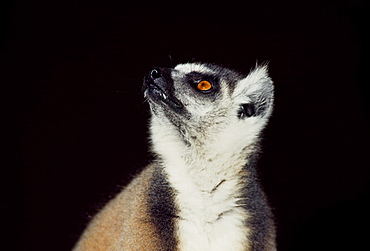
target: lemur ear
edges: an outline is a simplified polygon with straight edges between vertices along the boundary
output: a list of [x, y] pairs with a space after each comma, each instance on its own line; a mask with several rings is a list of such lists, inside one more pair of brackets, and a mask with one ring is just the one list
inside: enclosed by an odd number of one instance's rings
[[243, 119], [247, 117], [250, 117], [256, 115], [256, 111], [255, 106], [253, 103], [248, 103], [246, 104], [241, 104], [239, 108], [238, 113], [237, 115], [239, 119]]
[[267, 66], [262, 66], [255, 69], [246, 77], [238, 82], [232, 95], [234, 100], [239, 106], [238, 117], [242, 119], [242, 118], [261, 115], [265, 115], [272, 107], [273, 99], [273, 83], [268, 74], [267, 70]]

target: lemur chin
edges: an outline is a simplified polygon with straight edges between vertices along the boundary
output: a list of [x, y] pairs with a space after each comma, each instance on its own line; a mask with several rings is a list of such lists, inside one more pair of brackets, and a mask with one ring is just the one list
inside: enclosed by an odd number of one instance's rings
[[87, 250], [124, 251], [140, 250], [187, 251], [254, 251], [276, 250], [273, 216], [258, 181], [256, 170], [257, 157], [261, 132], [267, 123], [273, 109], [273, 84], [268, 75], [266, 66], [255, 67], [247, 76], [213, 64], [189, 63], [178, 65], [174, 68], [153, 68], [144, 79], [143, 91], [151, 109], [150, 140], [155, 160], [149, 165], [92, 220], [73, 251]]

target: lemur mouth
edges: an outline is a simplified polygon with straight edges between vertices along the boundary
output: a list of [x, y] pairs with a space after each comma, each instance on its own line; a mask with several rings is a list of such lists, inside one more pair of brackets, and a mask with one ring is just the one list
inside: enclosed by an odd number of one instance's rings
[[175, 98], [173, 98], [169, 95], [161, 88], [157, 85], [152, 82], [148, 81], [145, 81], [144, 88], [144, 97], [155, 102], [162, 102], [175, 109], [183, 108], [183, 106], [180, 101]]
[[144, 94], [147, 98], [147, 96], [150, 98], [159, 99], [165, 102], [168, 100], [168, 95], [158, 86], [153, 83], [148, 83], [146, 80], [146, 88]]
[[155, 99], [152, 101], [159, 101], [159, 100], [174, 108], [182, 108], [183, 106], [180, 101], [175, 98], [173, 98], [170, 96], [166, 94], [166, 92], [156, 85], [152, 83], [149, 83], [144, 93], [144, 95], [148, 97], [150, 99]]
[[156, 104], [161, 106], [165, 105], [178, 113], [183, 113], [184, 107], [182, 103], [175, 97], [174, 97], [172, 89], [171, 80], [169, 77], [164, 77], [164, 73], [159, 69], [152, 69], [149, 73], [145, 78], [143, 87], [144, 97], [148, 99], [148, 101], [154, 105]]

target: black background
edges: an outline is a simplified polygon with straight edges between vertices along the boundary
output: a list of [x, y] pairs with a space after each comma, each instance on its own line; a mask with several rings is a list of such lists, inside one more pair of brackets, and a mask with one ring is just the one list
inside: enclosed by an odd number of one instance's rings
[[276, 90], [276, 102], [274, 114], [266, 131], [260, 170], [262, 181], [274, 209], [277, 221], [279, 250], [363, 250], [368, 241], [370, 219], [368, 206], [370, 173], [368, 153], [369, 99], [368, 63], [369, 53], [369, 6], [365, 0], [277, 1], [201, 1], [158, 2], [124, 1], [109, 2], [75, 1], [20, 1], [2, 3], [1, 58], [3, 62], [1, 74], [4, 128], [3, 138], [5, 153], [1, 170], [1, 215], [2, 233], [1, 250], [70, 250], [90, 217], [148, 162], [147, 128], [148, 110], [140, 91], [143, 77], [152, 66], [171, 66], [179, 62], [200, 61], [219, 63], [246, 73], [258, 62], [268, 61]]

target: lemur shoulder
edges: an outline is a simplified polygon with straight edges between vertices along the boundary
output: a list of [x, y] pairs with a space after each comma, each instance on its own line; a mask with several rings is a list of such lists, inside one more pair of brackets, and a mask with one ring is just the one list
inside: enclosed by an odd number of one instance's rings
[[256, 167], [261, 132], [265, 127], [272, 112], [273, 102], [273, 85], [265, 66], [256, 67], [247, 76], [214, 64], [189, 63], [177, 65], [173, 68], [153, 68], [144, 79], [143, 91], [151, 110], [150, 133], [151, 148], [156, 160], [147, 167], [120, 193], [112, 200], [92, 219], [73, 251], [89, 250], [124, 251], [142, 250], [191, 251], [266, 251], [276, 250], [275, 237], [275, 230], [272, 213], [257, 178]]

